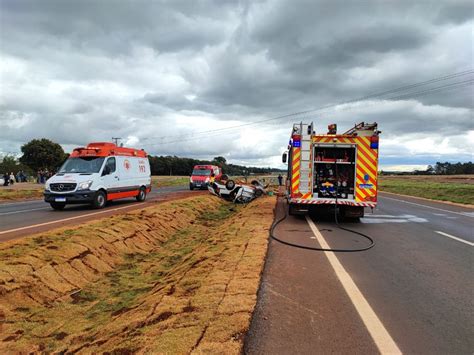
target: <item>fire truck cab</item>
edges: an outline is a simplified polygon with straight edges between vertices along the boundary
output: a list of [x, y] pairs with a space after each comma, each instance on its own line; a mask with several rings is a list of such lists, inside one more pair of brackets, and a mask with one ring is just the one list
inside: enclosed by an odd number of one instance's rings
[[364, 217], [364, 207], [374, 208], [377, 203], [377, 176], [379, 132], [376, 123], [369, 124], [362, 122], [342, 134], [337, 134], [337, 126], [333, 124], [328, 126], [328, 133], [318, 134], [313, 131], [313, 124], [296, 123], [293, 127], [287, 153], [283, 153], [283, 163], [288, 160], [287, 193], [290, 214], [304, 214], [311, 209], [336, 207], [342, 217]]
[[83, 147], [74, 149], [70, 156], [55, 175], [48, 179], [45, 185], [44, 200], [50, 204], [53, 209], [61, 210], [68, 204], [90, 204], [96, 208], [103, 208], [107, 201], [130, 197], [135, 197], [137, 201], [144, 201], [151, 190], [151, 176], [149, 163], [146, 151], [129, 148], [119, 147], [112, 143], [102, 142], [95, 142]]

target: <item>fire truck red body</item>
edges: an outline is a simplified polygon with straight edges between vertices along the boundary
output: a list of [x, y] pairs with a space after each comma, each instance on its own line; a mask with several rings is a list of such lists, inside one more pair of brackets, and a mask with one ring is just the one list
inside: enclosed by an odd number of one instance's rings
[[[377, 203], [377, 180], [379, 132], [376, 123], [366, 124], [361, 122], [343, 134], [337, 134], [337, 125], [330, 125], [328, 133], [324, 134], [319, 134], [313, 131], [313, 124], [294, 124], [288, 149], [288, 161], [287, 192], [289, 204], [290, 214], [304, 213], [314, 206], [328, 207], [337, 205], [341, 214], [347, 217], [364, 217], [364, 207], [374, 208]], [[286, 152], [283, 159], [286, 163]]]

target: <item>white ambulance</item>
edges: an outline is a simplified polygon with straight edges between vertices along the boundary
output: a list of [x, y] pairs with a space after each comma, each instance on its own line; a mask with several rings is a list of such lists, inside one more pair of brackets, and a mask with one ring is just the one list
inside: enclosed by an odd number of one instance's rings
[[49, 203], [54, 210], [62, 210], [68, 204], [90, 204], [95, 208], [103, 208], [108, 201], [124, 198], [135, 197], [137, 201], [144, 201], [147, 195], [151, 190], [151, 175], [149, 162], [146, 151], [129, 148], [119, 147], [112, 143], [103, 142], [89, 143], [86, 147], [74, 149], [72, 153], [56, 174], [46, 181], [44, 195], [45, 202]]

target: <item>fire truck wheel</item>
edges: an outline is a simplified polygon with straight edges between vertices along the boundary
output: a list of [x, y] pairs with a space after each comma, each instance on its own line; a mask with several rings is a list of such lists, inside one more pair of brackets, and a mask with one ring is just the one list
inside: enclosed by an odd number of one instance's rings
[[106, 196], [104, 192], [102, 191], [98, 191], [96, 194], [92, 203], [92, 206], [96, 209], [100, 209], [105, 207], [106, 203]]
[[293, 216], [293, 215], [297, 214], [295, 212], [295, 208], [294, 206], [290, 204], [288, 207], [288, 214]]
[[190, 190], [194, 190], [194, 185], [193, 184], [189, 184], [191, 185], [189, 186]]
[[228, 180], [225, 185], [226, 187], [226, 189], [231, 190], [233, 190], [236, 184], [235, 183], [233, 180]]
[[64, 203], [51, 202], [50, 204], [53, 209], [56, 210], [62, 210], [64, 209], [66, 204]]
[[141, 187], [137, 196], [136, 195], [136, 200], [139, 202], [143, 202], [146, 198], [146, 191], [144, 187], [142, 187], [142, 189]]

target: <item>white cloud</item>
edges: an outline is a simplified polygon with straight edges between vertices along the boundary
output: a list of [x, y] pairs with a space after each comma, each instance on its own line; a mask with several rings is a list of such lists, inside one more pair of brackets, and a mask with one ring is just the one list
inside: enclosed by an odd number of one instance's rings
[[[1, 25], [0, 40], [0, 151], [17, 151], [29, 139], [45, 137], [60, 143], [66, 148], [117, 137], [127, 137], [126, 144], [141, 146], [151, 153], [208, 158], [222, 154], [231, 161], [264, 166], [283, 166], [280, 161], [293, 121], [314, 120], [318, 131], [324, 131], [328, 123], [337, 122], [341, 131], [360, 121], [377, 121], [382, 132], [380, 154], [382, 164], [432, 164], [437, 160], [472, 159], [473, 126], [472, 86], [423, 96], [414, 96], [395, 101], [388, 99], [406, 91], [353, 104], [342, 105], [320, 112], [238, 129], [196, 134], [332, 104], [416, 82], [438, 77], [472, 67], [472, 14], [466, 13], [469, 2], [419, 4], [367, 2], [357, 4], [321, 1], [305, 2], [305, 7], [278, 0], [242, 3], [202, 1], [198, 2], [127, 2], [61, 2], [45, 0], [41, 2], [0, 2]], [[434, 83], [430, 87], [469, 78], [465, 76], [454, 80]], [[413, 88], [411, 92], [423, 91], [424, 87]]]

